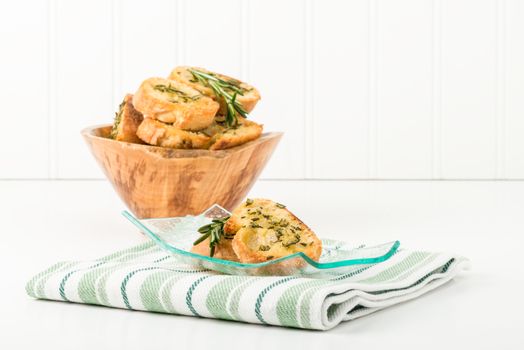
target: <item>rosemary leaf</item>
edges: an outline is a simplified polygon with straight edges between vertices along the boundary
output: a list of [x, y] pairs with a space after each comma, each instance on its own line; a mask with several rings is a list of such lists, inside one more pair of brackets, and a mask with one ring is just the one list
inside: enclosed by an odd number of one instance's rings
[[110, 135], [110, 137], [115, 140], [118, 133], [118, 128], [120, 123], [121, 123], [123, 112], [125, 105], [125, 99], [120, 103], [119, 108], [119, 110], [116, 114], [115, 112], [115, 117], [112, 129]]
[[204, 234], [198, 239], [192, 244], [195, 245], [196, 245], [202, 242], [209, 237], [210, 233], [205, 233], [207, 234]]
[[212, 227], [212, 224], [208, 224], [208, 225], [203, 226], [198, 229], [198, 232], [201, 233], [206, 233], [210, 231]]
[[209, 242], [210, 252], [211, 257], [215, 254], [216, 247], [219, 243], [221, 238], [225, 236], [223, 228], [224, 228], [224, 225], [229, 218], [229, 216], [223, 218], [217, 219], [213, 219], [211, 223], [203, 226], [198, 229], [198, 232], [203, 235], [192, 244], [196, 245], [204, 241], [205, 239], [210, 238], [210, 244]]
[[227, 110], [226, 111], [225, 122], [228, 127], [233, 127], [238, 125], [238, 115], [247, 118], [248, 114], [241, 104], [236, 101], [237, 95], [244, 95], [244, 90], [239, 86], [241, 82], [234, 80], [226, 81], [212, 74], [210, 74], [194, 69], [189, 69], [189, 71], [193, 76], [194, 80], [199, 82], [199, 83], [212, 89], [215, 95], [226, 103]]

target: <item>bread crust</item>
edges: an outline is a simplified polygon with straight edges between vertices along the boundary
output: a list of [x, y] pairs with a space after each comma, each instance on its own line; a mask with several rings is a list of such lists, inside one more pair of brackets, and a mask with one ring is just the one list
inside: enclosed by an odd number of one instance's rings
[[115, 120], [111, 134], [112, 139], [119, 141], [142, 144], [144, 143], [136, 134], [138, 128], [144, 118], [142, 114], [134, 108], [132, 103], [133, 95], [131, 94], [127, 94], [121, 104]]
[[[282, 257], [299, 252], [303, 253], [317, 262], [322, 252], [322, 243], [312, 230], [286, 208], [272, 201], [265, 199], [254, 199], [244, 203], [233, 211], [231, 217], [224, 226], [225, 234], [234, 235], [232, 244], [233, 250], [240, 261], [244, 263], [258, 263]], [[298, 262], [292, 262], [294, 266]]]
[[234, 128], [223, 128], [214, 134], [213, 133], [210, 150], [220, 150], [234, 147], [256, 139], [260, 136], [263, 130], [263, 126], [247, 119], [239, 117], [238, 120], [238, 126]]
[[183, 130], [177, 127], [159, 121], [151, 118], [145, 118], [138, 128], [136, 133], [138, 137], [146, 143], [151, 145], [177, 149], [207, 149], [212, 138], [202, 132]]
[[[234, 261], [238, 262], [239, 261], [232, 247], [232, 239], [227, 239], [223, 236], [222, 238], [215, 247], [215, 251], [213, 257], [219, 259]], [[210, 256], [210, 249], [209, 245], [210, 241], [210, 238], [208, 238], [196, 245], [191, 248], [191, 252], [197, 254], [206, 256]]]
[[181, 129], [188, 130], [199, 130], [208, 127], [212, 122], [220, 106], [216, 101], [202, 94], [198, 91], [186, 85], [179, 82], [162, 78], [150, 78], [143, 81], [133, 98], [133, 106], [145, 116], [151, 118], [156, 119], [165, 123], [170, 123]]
[[[249, 114], [255, 107], [258, 102], [261, 98], [259, 91], [251, 85], [228, 76], [210, 71], [199, 67], [180, 66], [173, 69], [169, 76], [169, 79], [177, 81], [190, 86], [205, 95], [217, 100], [217, 98], [212, 89], [197, 82], [195, 80], [189, 69], [197, 70], [205, 73], [212, 74], [224, 80], [236, 83], [243, 91], [243, 95], [238, 94], [236, 99]], [[217, 101], [221, 103], [220, 114], [225, 115], [227, 108], [222, 101]]]

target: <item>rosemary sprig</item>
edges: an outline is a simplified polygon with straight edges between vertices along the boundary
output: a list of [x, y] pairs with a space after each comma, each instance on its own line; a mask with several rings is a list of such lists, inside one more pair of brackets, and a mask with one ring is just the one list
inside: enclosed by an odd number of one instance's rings
[[227, 81], [218, 77], [217, 76], [193, 69], [189, 69], [189, 71], [193, 76], [196, 81], [205, 86], [207, 86], [212, 89], [215, 95], [225, 101], [227, 108], [225, 119], [226, 125], [229, 127], [233, 127], [238, 125], [238, 121], [237, 114], [241, 115], [242, 117], [247, 118], [248, 114], [241, 104], [236, 101], [237, 95], [244, 95], [244, 90], [238, 86], [239, 82], [235, 81]]
[[219, 219], [213, 219], [211, 223], [203, 226], [198, 229], [198, 232], [202, 235], [192, 245], [196, 245], [202, 242], [209, 237], [210, 239], [209, 248], [210, 246], [210, 256], [213, 257], [214, 255], [216, 246], [219, 242], [221, 238], [226, 236], [223, 229], [225, 223], [231, 216], [227, 216]]

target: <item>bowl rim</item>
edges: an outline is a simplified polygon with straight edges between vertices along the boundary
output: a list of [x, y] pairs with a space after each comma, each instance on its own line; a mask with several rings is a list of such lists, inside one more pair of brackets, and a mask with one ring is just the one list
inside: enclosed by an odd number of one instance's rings
[[105, 124], [99, 124], [87, 127], [81, 130], [81, 134], [85, 139], [98, 140], [107, 143], [111, 143], [123, 147], [145, 151], [161, 157], [165, 159], [174, 158], [193, 158], [200, 157], [223, 158], [233, 153], [256, 146], [257, 144], [265, 142], [272, 139], [277, 139], [277, 143], [285, 133], [281, 132], [266, 132], [256, 139], [234, 147], [223, 150], [191, 149], [176, 149], [145, 144], [140, 144], [114, 140], [106, 137], [95, 135], [96, 131], [104, 128], [108, 128], [112, 126], [112, 124], [107, 123]]

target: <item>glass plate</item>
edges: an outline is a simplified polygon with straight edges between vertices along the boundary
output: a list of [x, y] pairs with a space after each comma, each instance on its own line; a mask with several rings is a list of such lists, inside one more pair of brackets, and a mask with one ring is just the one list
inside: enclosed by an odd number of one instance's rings
[[173, 254], [177, 261], [232, 275], [256, 275], [260, 276], [277, 275], [286, 275], [305, 276], [317, 278], [329, 278], [361, 269], [365, 265], [375, 264], [389, 259], [397, 250], [400, 244], [399, 240], [369, 247], [362, 245], [355, 247], [345, 242], [328, 239], [322, 239], [322, 253], [318, 263], [300, 252], [277, 259], [255, 264], [234, 262], [200, 255], [190, 252], [194, 241], [201, 235], [197, 232], [198, 228], [211, 222], [212, 219], [228, 216], [229, 212], [218, 205], [214, 205], [198, 216], [145, 219], [138, 219], [125, 210], [122, 214], [163, 249]]

